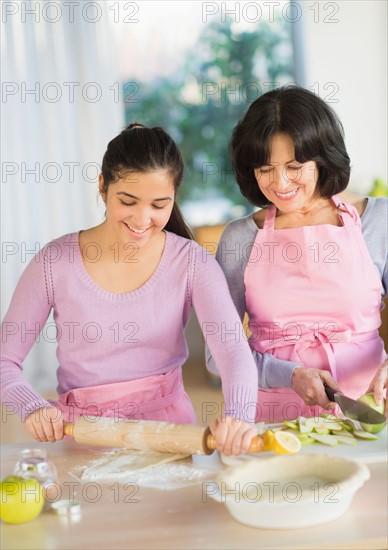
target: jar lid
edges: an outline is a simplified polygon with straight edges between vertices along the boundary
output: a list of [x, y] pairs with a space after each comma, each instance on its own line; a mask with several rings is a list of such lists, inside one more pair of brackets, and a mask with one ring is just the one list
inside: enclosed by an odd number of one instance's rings
[[76, 501], [72, 501], [67, 499], [63, 499], [52, 503], [51, 506], [52, 510], [58, 515], [65, 516], [73, 515], [77, 515], [81, 514], [81, 506], [80, 502]]
[[26, 448], [21, 451], [20, 455], [21, 459], [32, 458], [36, 458], [40, 460], [46, 460], [47, 458], [47, 452], [45, 449], [41, 448]]

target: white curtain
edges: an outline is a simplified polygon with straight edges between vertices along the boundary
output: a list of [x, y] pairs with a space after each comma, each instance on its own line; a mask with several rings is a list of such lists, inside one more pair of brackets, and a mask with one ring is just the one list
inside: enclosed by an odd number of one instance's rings
[[[2, 87], [1, 117], [2, 155], [1, 221], [2, 263], [1, 312], [2, 318], [8, 307], [19, 276], [36, 251], [52, 239], [64, 234], [99, 223], [102, 219], [104, 210], [98, 200], [97, 191], [98, 168], [107, 144], [123, 127], [123, 109], [119, 83], [115, 29], [111, 23], [106, 2], [91, 2], [88, 11], [83, 10], [85, 2], [76, 2], [70, 11], [69, 2], [29, 1], [19, 2], [3, 2], [1, 47]], [[56, 362], [53, 330], [34, 346], [24, 364], [26, 377], [38, 391], [56, 388]]]

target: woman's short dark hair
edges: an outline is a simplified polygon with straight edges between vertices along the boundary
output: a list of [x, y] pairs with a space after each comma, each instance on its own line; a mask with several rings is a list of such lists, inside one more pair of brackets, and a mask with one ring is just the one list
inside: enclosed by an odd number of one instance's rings
[[312, 92], [298, 86], [285, 86], [269, 92], [254, 101], [233, 131], [230, 147], [234, 171], [242, 194], [255, 206], [264, 206], [270, 203], [261, 192], [254, 174], [254, 169], [264, 165], [269, 162], [271, 141], [276, 134], [283, 133], [289, 136], [293, 142], [295, 150], [295, 160], [301, 163], [315, 161], [318, 168], [318, 178], [317, 187], [322, 197], [328, 198], [344, 190], [348, 185], [350, 174], [350, 160], [345, 147], [343, 127], [336, 114], [325, 102]]
[[[103, 158], [101, 171], [103, 178], [103, 186], [102, 191], [107, 192], [109, 186], [120, 178], [132, 172], [145, 173], [164, 169], [171, 176], [176, 194], [181, 184], [184, 170], [184, 163], [179, 148], [169, 134], [163, 129], [159, 127], [148, 127], [136, 122], [126, 127], [121, 133], [109, 142]], [[191, 231], [185, 222], [175, 197], [172, 213], [165, 229], [179, 235], [189, 239], [193, 238]]]

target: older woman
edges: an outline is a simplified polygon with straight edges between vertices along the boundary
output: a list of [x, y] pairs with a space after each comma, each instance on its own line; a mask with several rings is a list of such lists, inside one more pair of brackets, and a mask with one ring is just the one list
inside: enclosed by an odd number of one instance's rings
[[[313, 93], [298, 87], [283, 87], [265, 94], [254, 102], [234, 130], [231, 145], [234, 170], [242, 194], [254, 205], [262, 208], [255, 213], [232, 222], [226, 227], [218, 247], [217, 258], [227, 278], [231, 294], [241, 318], [247, 313], [249, 318], [249, 342], [259, 370], [258, 420], [274, 421], [302, 415], [310, 416], [318, 411], [311, 406], [332, 407], [324, 391], [324, 383], [341, 389], [345, 393], [356, 398], [367, 389], [377, 369], [385, 360], [384, 344], [378, 332], [381, 321], [380, 311], [388, 284], [387, 251], [387, 200], [360, 197], [344, 193], [350, 177], [350, 161], [345, 147], [341, 123], [330, 107]], [[213, 359], [208, 353], [208, 368], [213, 372], [218, 371]]]

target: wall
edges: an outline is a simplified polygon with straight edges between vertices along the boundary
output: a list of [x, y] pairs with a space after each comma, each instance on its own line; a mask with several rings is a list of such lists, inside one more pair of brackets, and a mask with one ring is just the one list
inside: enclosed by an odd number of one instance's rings
[[[386, 153], [388, 149], [387, 140], [387, 1], [339, 0], [335, 2], [301, 2], [304, 9], [299, 29], [302, 33], [305, 81], [304, 86], [318, 90], [321, 97], [335, 102], [331, 104], [339, 115], [345, 128], [346, 142], [352, 165], [352, 173], [349, 189], [361, 193], [369, 193], [374, 178], [382, 177], [387, 181]], [[308, 3], [310, 9], [307, 15], [305, 7]], [[316, 11], [319, 3], [320, 12]]]

